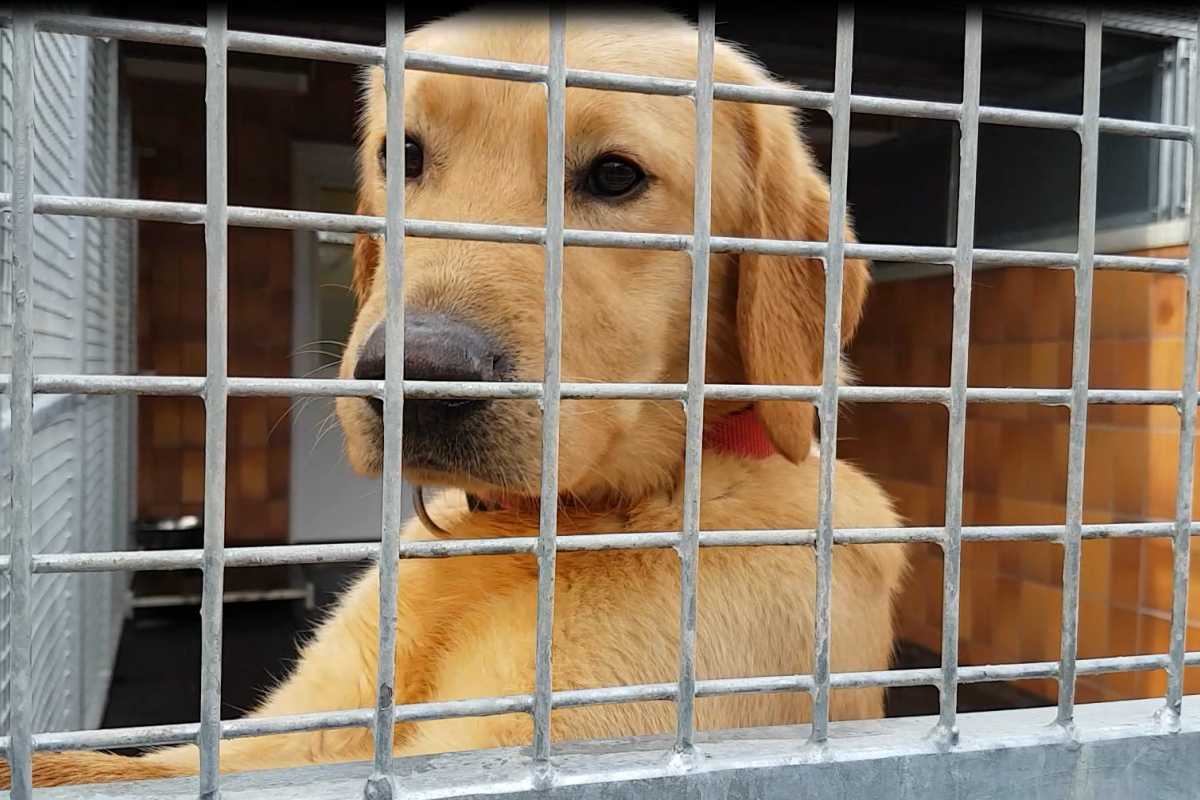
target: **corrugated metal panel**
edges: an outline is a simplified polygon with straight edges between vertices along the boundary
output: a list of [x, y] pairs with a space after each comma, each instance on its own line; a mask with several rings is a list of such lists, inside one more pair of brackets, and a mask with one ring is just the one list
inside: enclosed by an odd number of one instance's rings
[[[36, 87], [33, 176], [36, 193], [78, 195], [83, 193], [82, 147], [81, 52], [88, 45], [85, 39], [54, 34], [41, 34], [35, 58], [35, 83]], [[35, 369], [40, 372], [75, 372], [80, 365], [78, 340], [80, 305], [83, 291], [78, 275], [85, 226], [82, 218], [39, 216], [34, 219], [34, 256], [38, 263], [34, 273], [33, 320]]]
[[[36, 727], [43, 730], [69, 729], [77, 724], [78, 676], [77, 650], [79, 641], [79, 622], [76, 611], [78, 598], [72, 591], [75, 575], [36, 575], [33, 584], [33, 673], [35, 677], [34, 718]], [[73, 552], [77, 548], [79, 519], [76, 501], [81, 462], [79, 448], [77, 410], [56, 418], [34, 434], [33, 521], [35, 533], [35, 551], [41, 554]], [[53, 677], [44, 684], [41, 676]]]
[[[121, 373], [133, 370], [132, 306], [134, 278], [131, 222], [40, 215], [34, 222], [34, 358], [37, 371], [65, 373]], [[124, 549], [132, 509], [133, 411], [130, 399], [106, 397], [71, 398], [38, 396], [34, 444], [34, 549], [37, 554]], [[34, 178], [36, 192], [62, 195], [129, 196], [129, 126], [120, 124], [117, 43], [55, 34], [39, 34], [35, 59]], [[102, 717], [123, 614], [126, 577], [116, 574], [37, 575], [34, 582], [33, 658], [35, 729], [51, 731], [98, 726]], [[11, 33], [0, 30], [0, 191], [11, 187]], [[0, 217], [0, 371], [11, 371], [11, 227], [6, 214]], [[7, 733], [8, 691], [7, 582], [0, 582], [0, 732]], [[0, 551], [10, 551], [11, 469], [7, 458], [0, 458], [4, 478], [0, 496]], [[0, 405], [0, 452], [7, 451], [8, 408]]]
[[[136, 247], [137, 225], [136, 221], [115, 221], [113, 245], [114, 373], [124, 374], [136, 372], [136, 297], [138, 281], [136, 271]], [[125, 549], [129, 543], [129, 525], [137, 509], [135, 470], [137, 447], [137, 396], [122, 395], [113, 398], [115, 419], [113, 489], [115, 499], [112, 538], [113, 549]], [[119, 63], [114, 42], [112, 62], [116, 123], [115, 193], [120, 197], [136, 197], [133, 179], [132, 134], [130, 111], [119, 90]], [[121, 622], [124, 616], [130, 572], [113, 573], [110, 588], [109, 623], [114, 633], [109, 637], [107, 657], [101, 662], [110, 666], [115, 663]], [[98, 725], [103, 712], [102, 707], [95, 718]]]
[[[35, 57], [34, 180], [36, 192], [51, 194], [83, 194], [85, 190], [85, 86], [83, 69], [88, 41], [61, 35], [40, 35]], [[83, 218], [37, 217], [34, 222], [34, 358], [37, 371], [80, 372], [85, 366], [82, 321], [85, 292], [84, 257], [86, 222]], [[49, 730], [80, 724], [82, 609], [77, 576], [46, 576], [34, 580], [33, 675], [56, 675], [54, 690], [38, 685], [34, 703], [36, 725]], [[83, 410], [78, 408], [70, 415], [51, 420], [34, 438], [35, 553], [66, 553], [81, 549], [83, 522], [86, 518]]]
[[[115, 397], [93, 397], [84, 407], [84, 486], [85, 524], [82, 549], [90, 551], [110, 550], [120, 546], [115, 538], [120, 526], [116, 515], [118, 486], [118, 455], [115, 449], [119, 409]], [[88, 220], [84, 265], [84, 371], [110, 374], [116, 367], [119, 340], [116, 319], [116, 243], [119, 221], [93, 218]], [[87, 121], [87, 193], [96, 197], [116, 194], [117, 144], [117, 64], [115, 43], [93, 41], [89, 63], [89, 97]], [[114, 639], [114, 573], [102, 572], [77, 576], [83, 604], [82, 621], [83, 645], [80, 651], [82, 665], [84, 726], [99, 724], [111, 671]]]
[[[7, 28], [0, 31], [0, 186], [7, 190], [13, 184], [12, 165], [13, 106], [12, 101], [12, 32]], [[12, 231], [10, 214], [0, 212], [0, 371], [11, 374], [13, 345], [12, 332]], [[9, 618], [10, 602], [10, 582], [0, 580], [0, 732], [7, 733], [10, 702], [8, 671], [10, 656]], [[11, 500], [12, 472], [10, 459], [0, 457], [0, 552], [11, 553]], [[10, 402], [7, 395], [0, 395], [0, 427], [8, 429], [10, 418]]]

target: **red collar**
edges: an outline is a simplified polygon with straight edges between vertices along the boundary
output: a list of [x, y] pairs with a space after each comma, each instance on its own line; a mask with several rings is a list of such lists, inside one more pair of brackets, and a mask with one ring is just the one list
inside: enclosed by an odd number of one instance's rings
[[[757, 460], [763, 460], [776, 454], [776, 449], [770, 441], [760, 418], [752, 407], [725, 417], [706, 427], [703, 436], [703, 446], [705, 450]], [[472, 495], [468, 495], [468, 504], [472, 511], [483, 511], [495, 508], [512, 509], [528, 506], [536, 501], [521, 497], [500, 496], [494, 504], [489, 504]]]
[[725, 417], [708, 426], [704, 432], [703, 445], [706, 450], [758, 460], [769, 458], [777, 452], [768, 437], [760, 417], [752, 407]]

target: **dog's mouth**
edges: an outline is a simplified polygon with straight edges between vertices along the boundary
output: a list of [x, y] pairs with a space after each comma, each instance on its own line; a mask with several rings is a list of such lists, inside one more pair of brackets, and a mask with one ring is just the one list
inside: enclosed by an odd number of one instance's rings
[[422, 398], [406, 398], [403, 407], [403, 421], [399, 431], [385, 429], [382, 400], [363, 397], [363, 406], [372, 413], [360, 416], [359, 428], [373, 472], [377, 472], [383, 465], [386, 435], [398, 438], [401, 446], [400, 460], [403, 477], [407, 483], [432, 489], [459, 489], [479, 499], [479, 508], [528, 506], [528, 499], [539, 495], [538, 470], [536, 462], [538, 431], [529, 429], [530, 417], [537, 418], [534, 401], [429, 400]]
[[[496, 466], [481, 467], [480, 461], [475, 463], [469, 472], [460, 467], [452, 472], [446, 469], [429, 469], [429, 457], [421, 457], [414, 462], [405, 460], [403, 468], [405, 476], [412, 488], [414, 509], [427, 531], [438, 539], [455, 538], [425, 506], [425, 488], [439, 488], [461, 491], [465, 494], [466, 510], [471, 515], [488, 515], [496, 513], [515, 513], [522, 517], [538, 515], [541, 504], [537, 488], [513, 490], [508, 482], [496, 480]], [[461, 463], [464, 459], [460, 456], [456, 459]]]
[[[452, 413], [456, 413], [457, 410], [466, 409], [470, 404], [478, 402], [470, 399], [447, 399], [438, 401], [440, 405]], [[382, 418], [384, 411], [384, 403], [381, 398], [373, 397], [369, 397], [365, 399], [370, 409], [377, 415]]]

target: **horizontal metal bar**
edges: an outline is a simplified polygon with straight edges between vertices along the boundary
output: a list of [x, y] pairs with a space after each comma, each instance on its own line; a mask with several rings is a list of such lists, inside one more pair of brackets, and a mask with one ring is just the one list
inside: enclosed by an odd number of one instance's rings
[[[62, 573], [125, 571], [155, 571], [200, 569], [202, 552], [199, 548], [177, 550], [93, 552], [34, 555], [34, 573]], [[278, 545], [225, 548], [227, 568], [367, 562], [378, 557], [379, 542], [302, 545]], [[8, 556], [0, 556], [0, 572], [8, 568]]]
[[[96, 552], [34, 555], [32, 568], [35, 574], [124, 571], [158, 571], [198, 569], [202, 562], [202, 550], [166, 550], [158, 551]], [[361, 562], [378, 558], [379, 542], [237, 547], [226, 548], [226, 568]], [[399, 557], [407, 559], [492, 555], [532, 554], [536, 551], [537, 537], [509, 537], [489, 539], [401, 541]], [[682, 538], [679, 531], [562, 535], [555, 544], [558, 552], [586, 552], [634, 549], [665, 549], [677, 547]], [[802, 529], [710, 530], [700, 532], [700, 547], [811, 546], [815, 540], [815, 531]], [[834, 545], [856, 545], [890, 543], [943, 543], [946, 533], [941, 526], [885, 528], [835, 528], [833, 535]], [[1066, 530], [1065, 524], [1016, 526], [966, 526], [961, 529], [963, 542], [1061, 542]], [[1084, 524], [1083, 539], [1166, 538], [1175, 532], [1174, 522]], [[9, 556], [0, 555], [0, 573], [10, 568]], [[1191, 524], [1191, 535], [1200, 534], [1200, 519]]]
[[[200, 396], [204, 389], [203, 377], [122, 375], [45, 375], [34, 376], [34, 394], [142, 395], [157, 396]], [[383, 381], [287, 378], [229, 378], [229, 396], [246, 397], [290, 397], [315, 396], [380, 397], [383, 392]], [[415, 398], [490, 399], [540, 399], [543, 389], [539, 382], [404, 381], [405, 396]], [[638, 399], [685, 400], [687, 384], [612, 383], [601, 384], [563, 382], [560, 393], [564, 399]], [[949, 387], [840, 386], [838, 402], [949, 404]], [[705, 384], [704, 395], [708, 399], [753, 401], [764, 399], [815, 401], [820, 391], [818, 386]], [[970, 404], [1030, 404], [1056, 406], [1070, 405], [1070, 389], [1006, 388], [968, 387], [966, 397]], [[1160, 390], [1089, 389], [1087, 397], [1091, 405], [1144, 405], [1179, 406], [1181, 391]], [[0, 372], [0, 394], [9, 392], [10, 376]]]
[[[182, 46], [203, 47], [204, 31], [202, 27], [48, 13], [37, 18], [40, 31]], [[384, 64], [384, 48], [250, 32], [229, 32], [229, 51], [375, 66]], [[545, 83], [549, 72], [546, 66], [406, 51], [404, 69], [532, 83]], [[568, 68], [566, 78], [568, 87], [668, 96], [687, 97], [695, 94], [695, 80], [630, 75]], [[712, 94], [716, 100], [758, 103], [826, 111], [833, 107], [832, 92], [716, 83]], [[870, 96], [851, 96], [850, 111], [855, 113], [941, 120], [960, 120], [963, 113], [962, 104]], [[985, 124], [1064, 130], [1081, 130], [1081, 115], [982, 106], [979, 121]], [[1100, 133], [1191, 142], [1192, 127], [1112, 118], [1100, 119]], [[10, 25], [10, 17], [0, 15], [0, 25]]]
[[[202, 225], [206, 209], [203, 204], [166, 201], [49, 195], [34, 195], [35, 213], [46, 215], [99, 217]], [[386, 225], [383, 217], [294, 210], [230, 206], [229, 225], [256, 228], [382, 234]], [[538, 227], [406, 219], [405, 234], [409, 237], [545, 245], [545, 229]], [[687, 251], [691, 246], [692, 235], [570, 229], [564, 231], [564, 247], [579, 247]], [[886, 262], [926, 264], [953, 264], [956, 251], [953, 247], [846, 243], [844, 257]], [[1045, 252], [1002, 249], [972, 249], [972, 259], [978, 267], [1035, 267], [1072, 270], [1079, 265], [1079, 253]], [[824, 258], [828, 243], [713, 236], [710, 241], [711, 253], [754, 253]], [[1186, 273], [1187, 260], [1116, 255], [1096, 256], [1095, 268], [1174, 274]], [[0, 209], [11, 206], [11, 193], [0, 193]]]
[[[196, 723], [35, 734], [34, 751], [51, 752], [157, 746], [194, 743], [199, 727]], [[374, 709], [364, 708], [284, 716], [221, 721], [221, 739], [232, 739], [349, 728], [367, 728], [373, 721]], [[531, 712], [533, 701], [532, 693], [486, 698], [432, 702], [396, 706], [395, 722], [404, 723]], [[574, 708], [642, 702], [674, 700], [678, 689], [675, 682], [557, 691], [552, 694], [554, 708]], [[697, 680], [695, 693], [698, 698], [810, 690], [814, 681], [810, 675], [752, 677], [748, 678]], [[918, 669], [831, 673], [830, 689], [845, 689], [939, 685], [940, 667]], [[1009, 682], [1018, 680], [1055, 678], [1059, 672], [1057, 662], [1026, 663], [961, 667], [959, 683]], [[1168, 655], [1142, 655], [1079, 660], [1077, 670], [1078, 675], [1096, 675], [1166, 669], [1170, 660]], [[1186, 653], [1185, 666], [1200, 666], [1200, 652]], [[0, 737], [0, 753], [7, 753], [9, 737]]]

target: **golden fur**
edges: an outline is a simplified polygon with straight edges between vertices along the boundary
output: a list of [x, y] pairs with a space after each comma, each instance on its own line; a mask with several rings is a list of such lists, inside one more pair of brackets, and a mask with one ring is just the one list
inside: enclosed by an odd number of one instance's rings
[[[407, 187], [406, 214], [412, 218], [540, 226], [545, 222], [546, 106], [544, 86], [408, 71], [405, 77], [406, 125], [425, 145], [426, 173]], [[396, 666], [398, 704], [532, 692], [537, 568], [532, 555], [401, 561]], [[566, 227], [684, 234], [692, 232], [694, 107], [690, 99], [568, 89]], [[679, 559], [673, 550], [562, 553], [558, 556], [552, 680], [555, 690], [674, 681], [678, 669]], [[687, 253], [571, 247], [564, 256], [562, 376], [573, 382], [685, 382], [691, 269]], [[559, 534], [678, 530], [686, 418], [677, 401], [564, 400], [561, 409]], [[812, 670], [816, 572], [811, 548], [703, 548], [699, 565], [697, 667], [700, 679], [802, 674]], [[706, 379], [714, 383], [819, 383], [825, 285], [820, 260], [758, 255], [713, 255]], [[716, 102], [712, 208], [713, 235], [826, 240], [830, 191], [798, 133], [797, 117], [784, 107]], [[405, 307], [453, 312], [494, 333], [512, 357], [514, 380], [542, 380], [544, 252], [541, 247], [409, 238], [405, 243]], [[462, 489], [486, 498], [501, 492], [538, 496], [541, 417], [535, 402], [516, 400], [492, 403], [487, 431], [473, 440], [467, 453], [405, 453], [405, 475], [411, 482], [450, 488], [428, 510], [452, 537], [536, 536], [536, 511], [468, 511]], [[759, 402], [756, 407], [779, 454], [761, 461], [709, 452], [704, 455], [700, 522], [705, 529], [814, 528], [819, 464], [811, 455], [813, 407], [803, 402]], [[254, 714], [264, 717], [374, 706], [378, 605], [377, 573], [371, 569], [346, 595], [306, 648], [294, 672]], [[832, 670], [874, 670], [887, 668], [893, 645], [892, 609], [907, 564], [902, 545], [837, 546], [832, 570]], [[569, 67], [682, 78], [695, 76], [697, 39], [695, 28], [666, 14], [571, 15], [565, 51]], [[413, 31], [405, 44], [411, 50], [547, 64], [547, 24], [543, 17], [472, 12]], [[373, 745], [368, 730], [337, 730], [221, 742], [221, 770], [232, 771], [370, 759]], [[35, 786], [196, 774], [199, 751], [183, 745], [134, 759], [98, 753], [38, 754], [34, 762]], [[396, 756], [528, 744], [530, 718], [512, 715], [397, 725]], [[676, 718], [670, 702], [554, 710], [551, 733], [556, 741], [672, 732]], [[811, 698], [802, 692], [698, 699], [697, 724], [704, 729], [800, 723], [810, 719]], [[361, 235], [355, 248], [358, 315], [343, 361], [342, 377], [352, 377], [359, 349], [384, 314], [385, 281], [380, 243]], [[599, 203], [576, 192], [571, 175], [607, 151], [636, 160], [651, 178], [645, 192], [629, 203]], [[836, 464], [837, 527], [880, 527], [900, 525], [888, 496], [853, 465]], [[360, 213], [383, 215], [386, 195], [378, 157], [386, 128], [381, 73], [369, 72], [362, 138]], [[379, 474], [382, 454], [380, 421], [363, 399], [343, 398], [337, 406], [352, 464], [363, 474]], [[764, 86], [780, 86], [737, 48], [717, 43], [716, 81]], [[842, 324], [847, 341], [860, 319], [870, 278], [866, 263], [847, 259]], [[882, 689], [833, 691], [830, 710], [834, 720], [881, 716]], [[747, 404], [711, 402], [705, 414], [712, 421]], [[401, 534], [410, 541], [433, 537], [415, 520]]]

